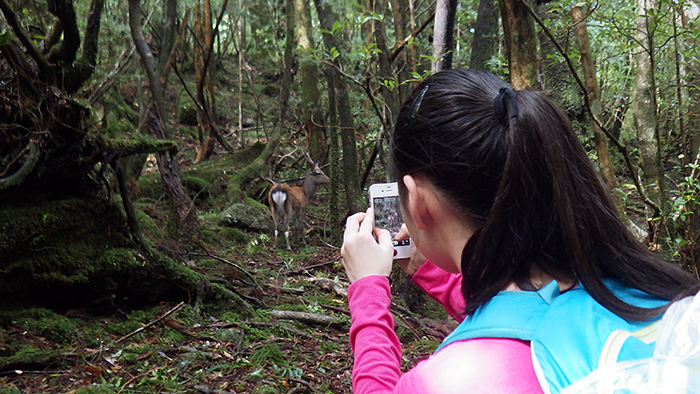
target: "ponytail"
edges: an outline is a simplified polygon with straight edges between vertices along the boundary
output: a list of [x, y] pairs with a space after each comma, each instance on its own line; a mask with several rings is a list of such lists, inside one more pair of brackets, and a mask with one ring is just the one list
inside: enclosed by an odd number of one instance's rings
[[621, 317], [632, 320], [645, 320], [662, 312], [664, 308], [644, 309], [632, 306], [617, 298], [603, 283], [604, 278], [618, 279], [630, 286], [669, 301], [698, 292], [698, 281], [676, 266], [649, 252], [628, 233], [565, 114], [549, 99], [534, 90], [517, 91], [491, 73], [465, 70], [450, 70], [433, 74], [415, 90], [399, 114], [390, 147], [390, 158], [395, 178], [400, 180], [405, 174], [420, 173], [447, 196], [477, 231], [464, 247], [461, 263], [466, 312], [472, 313], [511, 283], [524, 290], [535, 290], [540, 284], [531, 282], [532, 273], [539, 270], [559, 281], [583, 285], [599, 303]]

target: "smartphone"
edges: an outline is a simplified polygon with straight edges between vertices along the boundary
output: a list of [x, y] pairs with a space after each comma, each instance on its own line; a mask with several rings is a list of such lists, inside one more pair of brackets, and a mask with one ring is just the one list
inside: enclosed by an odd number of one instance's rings
[[380, 228], [387, 229], [391, 234], [394, 247], [394, 258], [398, 259], [410, 257], [410, 238], [398, 242], [394, 238], [399, 231], [403, 222], [400, 207], [400, 200], [398, 192], [398, 186], [396, 182], [390, 183], [373, 184], [369, 187], [370, 203], [374, 211], [375, 219], [375, 227]]

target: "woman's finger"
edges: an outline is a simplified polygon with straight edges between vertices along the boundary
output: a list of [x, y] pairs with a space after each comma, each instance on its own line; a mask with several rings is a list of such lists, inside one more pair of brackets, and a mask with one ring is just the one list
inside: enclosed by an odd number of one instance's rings
[[409, 232], [405, 223], [404, 222], [401, 226], [399, 231], [395, 237], [395, 240], [400, 241], [405, 239], [410, 238], [410, 236]]
[[359, 231], [365, 233], [371, 233], [374, 228], [374, 212], [372, 208], [370, 208], [372, 207], [368, 208], [360, 224]]
[[363, 220], [366, 213], [364, 212], [358, 212], [348, 217], [346, 221], [346, 225], [344, 233], [344, 237], [347, 238], [352, 235], [358, 233], [360, 229], [360, 224]]

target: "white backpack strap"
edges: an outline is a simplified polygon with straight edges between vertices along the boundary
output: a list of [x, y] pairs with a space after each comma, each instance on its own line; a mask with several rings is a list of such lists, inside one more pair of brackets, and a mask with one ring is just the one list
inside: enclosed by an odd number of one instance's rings
[[541, 388], [542, 388], [544, 394], [552, 394], [548, 383], [545, 377], [541, 366], [535, 353], [534, 347], [531, 342], [530, 347], [531, 353], [531, 357], [536, 376]]
[[616, 363], [623, 344], [630, 336], [635, 337], [646, 344], [649, 344], [655, 341], [660, 321], [658, 321], [647, 326], [635, 331], [617, 330], [613, 331], [608, 337], [602, 349], [597, 367], [602, 368]]

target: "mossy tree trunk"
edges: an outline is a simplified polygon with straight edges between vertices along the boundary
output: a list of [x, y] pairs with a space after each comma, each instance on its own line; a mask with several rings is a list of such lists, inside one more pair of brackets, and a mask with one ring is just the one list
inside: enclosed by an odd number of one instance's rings
[[537, 39], [534, 24], [534, 20], [529, 13], [526, 5], [521, 3], [530, 0], [499, 0], [501, 16], [504, 31], [506, 46], [506, 51], [510, 72], [510, 81], [515, 89], [523, 89], [532, 88], [537, 86]]
[[479, 3], [477, 17], [474, 34], [472, 41], [472, 46], [470, 58], [470, 68], [480, 70], [488, 70], [488, 63], [496, 52], [498, 41], [498, 26], [499, 18], [497, 0], [480, 0]]
[[[643, 173], [642, 177], [648, 197], [657, 207], [656, 212], [651, 212], [648, 218], [649, 220], [661, 218], [661, 212], [668, 212], [663, 208], [666, 203], [664, 173], [661, 167], [661, 158], [655, 88], [653, 38], [651, 33], [650, 16], [646, 11], [654, 9], [654, 0], [638, 0], [638, 10], [636, 39], [639, 44], [636, 57], [636, 65], [637, 69], [633, 99], [633, 116], [638, 139], [640, 160]], [[649, 242], [658, 242], [659, 231], [663, 224], [663, 220], [652, 228], [649, 234]]]
[[[600, 100], [600, 91], [593, 59], [590, 52], [590, 45], [585, 16], [585, 8], [581, 5], [576, 5], [573, 10], [573, 16], [576, 28], [575, 28], [586, 86], [588, 100], [588, 104], [595, 118], [602, 119], [602, 106]], [[593, 129], [600, 170], [609, 190], [614, 190], [619, 187], [616, 179], [613, 165], [611, 161], [607, 141], [607, 137], [600, 127], [598, 123], [593, 122]], [[619, 211], [623, 212], [622, 202], [619, 193], [614, 193], [613, 197]]]
[[320, 165], [325, 163], [328, 150], [328, 142], [322, 114], [319, 103], [321, 95], [318, 87], [319, 71], [316, 60], [311, 55], [311, 51], [315, 49], [311, 20], [309, 1], [305, 0], [295, 0], [295, 37], [300, 48], [299, 57], [299, 70], [301, 89], [301, 107], [303, 127], [306, 134], [308, 152], [313, 160]]

